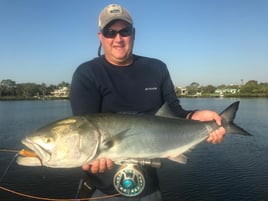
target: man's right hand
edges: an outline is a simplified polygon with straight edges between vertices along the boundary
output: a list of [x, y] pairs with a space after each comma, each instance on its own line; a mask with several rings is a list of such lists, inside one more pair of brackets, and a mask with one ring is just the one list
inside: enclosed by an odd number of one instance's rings
[[101, 159], [99, 159], [94, 161], [90, 164], [84, 164], [82, 167], [83, 170], [86, 171], [91, 171], [93, 174], [98, 173], [102, 173], [106, 170], [108, 169], [112, 169], [113, 165], [113, 161], [109, 159], [103, 158]]

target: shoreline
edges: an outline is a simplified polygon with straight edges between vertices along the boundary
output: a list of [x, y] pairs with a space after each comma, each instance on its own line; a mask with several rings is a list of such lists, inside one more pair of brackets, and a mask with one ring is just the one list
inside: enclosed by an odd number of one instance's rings
[[[268, 98], [268, 95], [264, 94], [249, 94], [231, 95], [226, 95], [222, 96], [215, 94], [212, 94], [208, 95], [181, 95], [177, 97], [180, 98]], [[36, 101], [57, 100], [69, 100], [69, 97], [0, 97], [0, 101], [25, 101], [29, 100], [33, 101], [37, 100]]]

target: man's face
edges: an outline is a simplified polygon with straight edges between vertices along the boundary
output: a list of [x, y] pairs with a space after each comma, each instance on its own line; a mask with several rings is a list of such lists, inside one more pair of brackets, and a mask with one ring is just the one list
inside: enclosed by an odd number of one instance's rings
[[[131, 27], [129, 31], [133, 34], [125, 34], [130, 26], [127, 22], [120, 20], [118, 20], [113, 23], [107, 27], [101, 32], [98, 33], [99, 38], [102, 44], [105, 56], [108, 62], [112, 63], [112, 64], [121, 66], [128, 65], [132, 63], [132, 54], [134, 35], [134, 30], [133, 32]], [[107, 30], [108, 34], [114, 31], [117, 32], [115, 36], [111, 37], [107, 37], [105, 33]], [[121, 34], [116, 31], [119, 31], [122, 30], [123, 34]]]

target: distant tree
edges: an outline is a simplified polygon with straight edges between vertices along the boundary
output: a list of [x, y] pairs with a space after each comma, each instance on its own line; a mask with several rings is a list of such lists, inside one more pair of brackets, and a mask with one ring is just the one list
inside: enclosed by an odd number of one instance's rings
[[62, 81], [61, 83], [56, 86], [59, 88], [68, 87], [69, 89], [70, 84], [66, 82]]
[[47, 93], [47, 87], [45, 83], [43, 83], [39, 86], [39, 90], [41, 93], [42, 97], [43, 97], [47, 95], [46, 91]]
[[4, 79], [6, 80], [2, 80], [0, 83], [0, 96], [4, 95], [5, 96], [14, 96], [15, 94], [16, 82], [10, 79]]
[[181, 94], [181, 88], [177, 87], [175, 87], [175, 90], [174, 88], [176, 95], [176, 96], [180, 96]]
[[43, 97], [51, 94], [51, 92], [57, 89], [65, 87], [70, 88], [70, 84], [66, 82], [63, 81], [57, 85], [50, 85], [48, 86], [44, 83], [40, 84], [32, 83], [24, 83], [16, 84], [16, 82], [10, 79], [5, 79], [1, 81], [0, 82], [0, 98], [5, 97], [11, 97], [11, 96], [15, 98], [31, 98], [35, 96], [43, 96]]
[[200, 91], [200, 84], [196, 82], [192, 82], [189, 86], [186, 87], [189, 95], [196, 95], [198, 91], [199, 93]]
[[259, 86], [259, 92], [267, 96], [268, 96], [268, 83], [260, 83]]
[[227, 86], [223, 84], [216, 87], [219, 89], [225, 89], [226, 87]]
[[251, 80], [249, 81], [244, 85], [241, 87], [241, 93], [254, 93], [258, 92], [258, 82], [255, 80]]
[[50, 92], [52, 92], [58, 88], [56, 85], [49, 85], [47, 88], [47, 93], [50, 94], [52, 93]]
[[202, 87], [202, 93], [206, 94], [210, 94], [215, 92], [216, 89], [217, 88], [212, 85], [208, 85], [204, 87]]
[[22, 94], [21, 94], [23, 98], [33, 97], [39, 94], [40, 93], [39, 86], [37, 84], [33, 83], [21, 83], [23, 84], [19, 84], [20, 88]]

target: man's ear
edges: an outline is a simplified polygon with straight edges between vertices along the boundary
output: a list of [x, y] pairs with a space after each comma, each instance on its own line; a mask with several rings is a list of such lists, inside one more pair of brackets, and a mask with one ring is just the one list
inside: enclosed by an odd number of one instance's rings
[[100, 31], [96, 34], [98, 34], [98, 37], [101, 42], [102, 33]]

